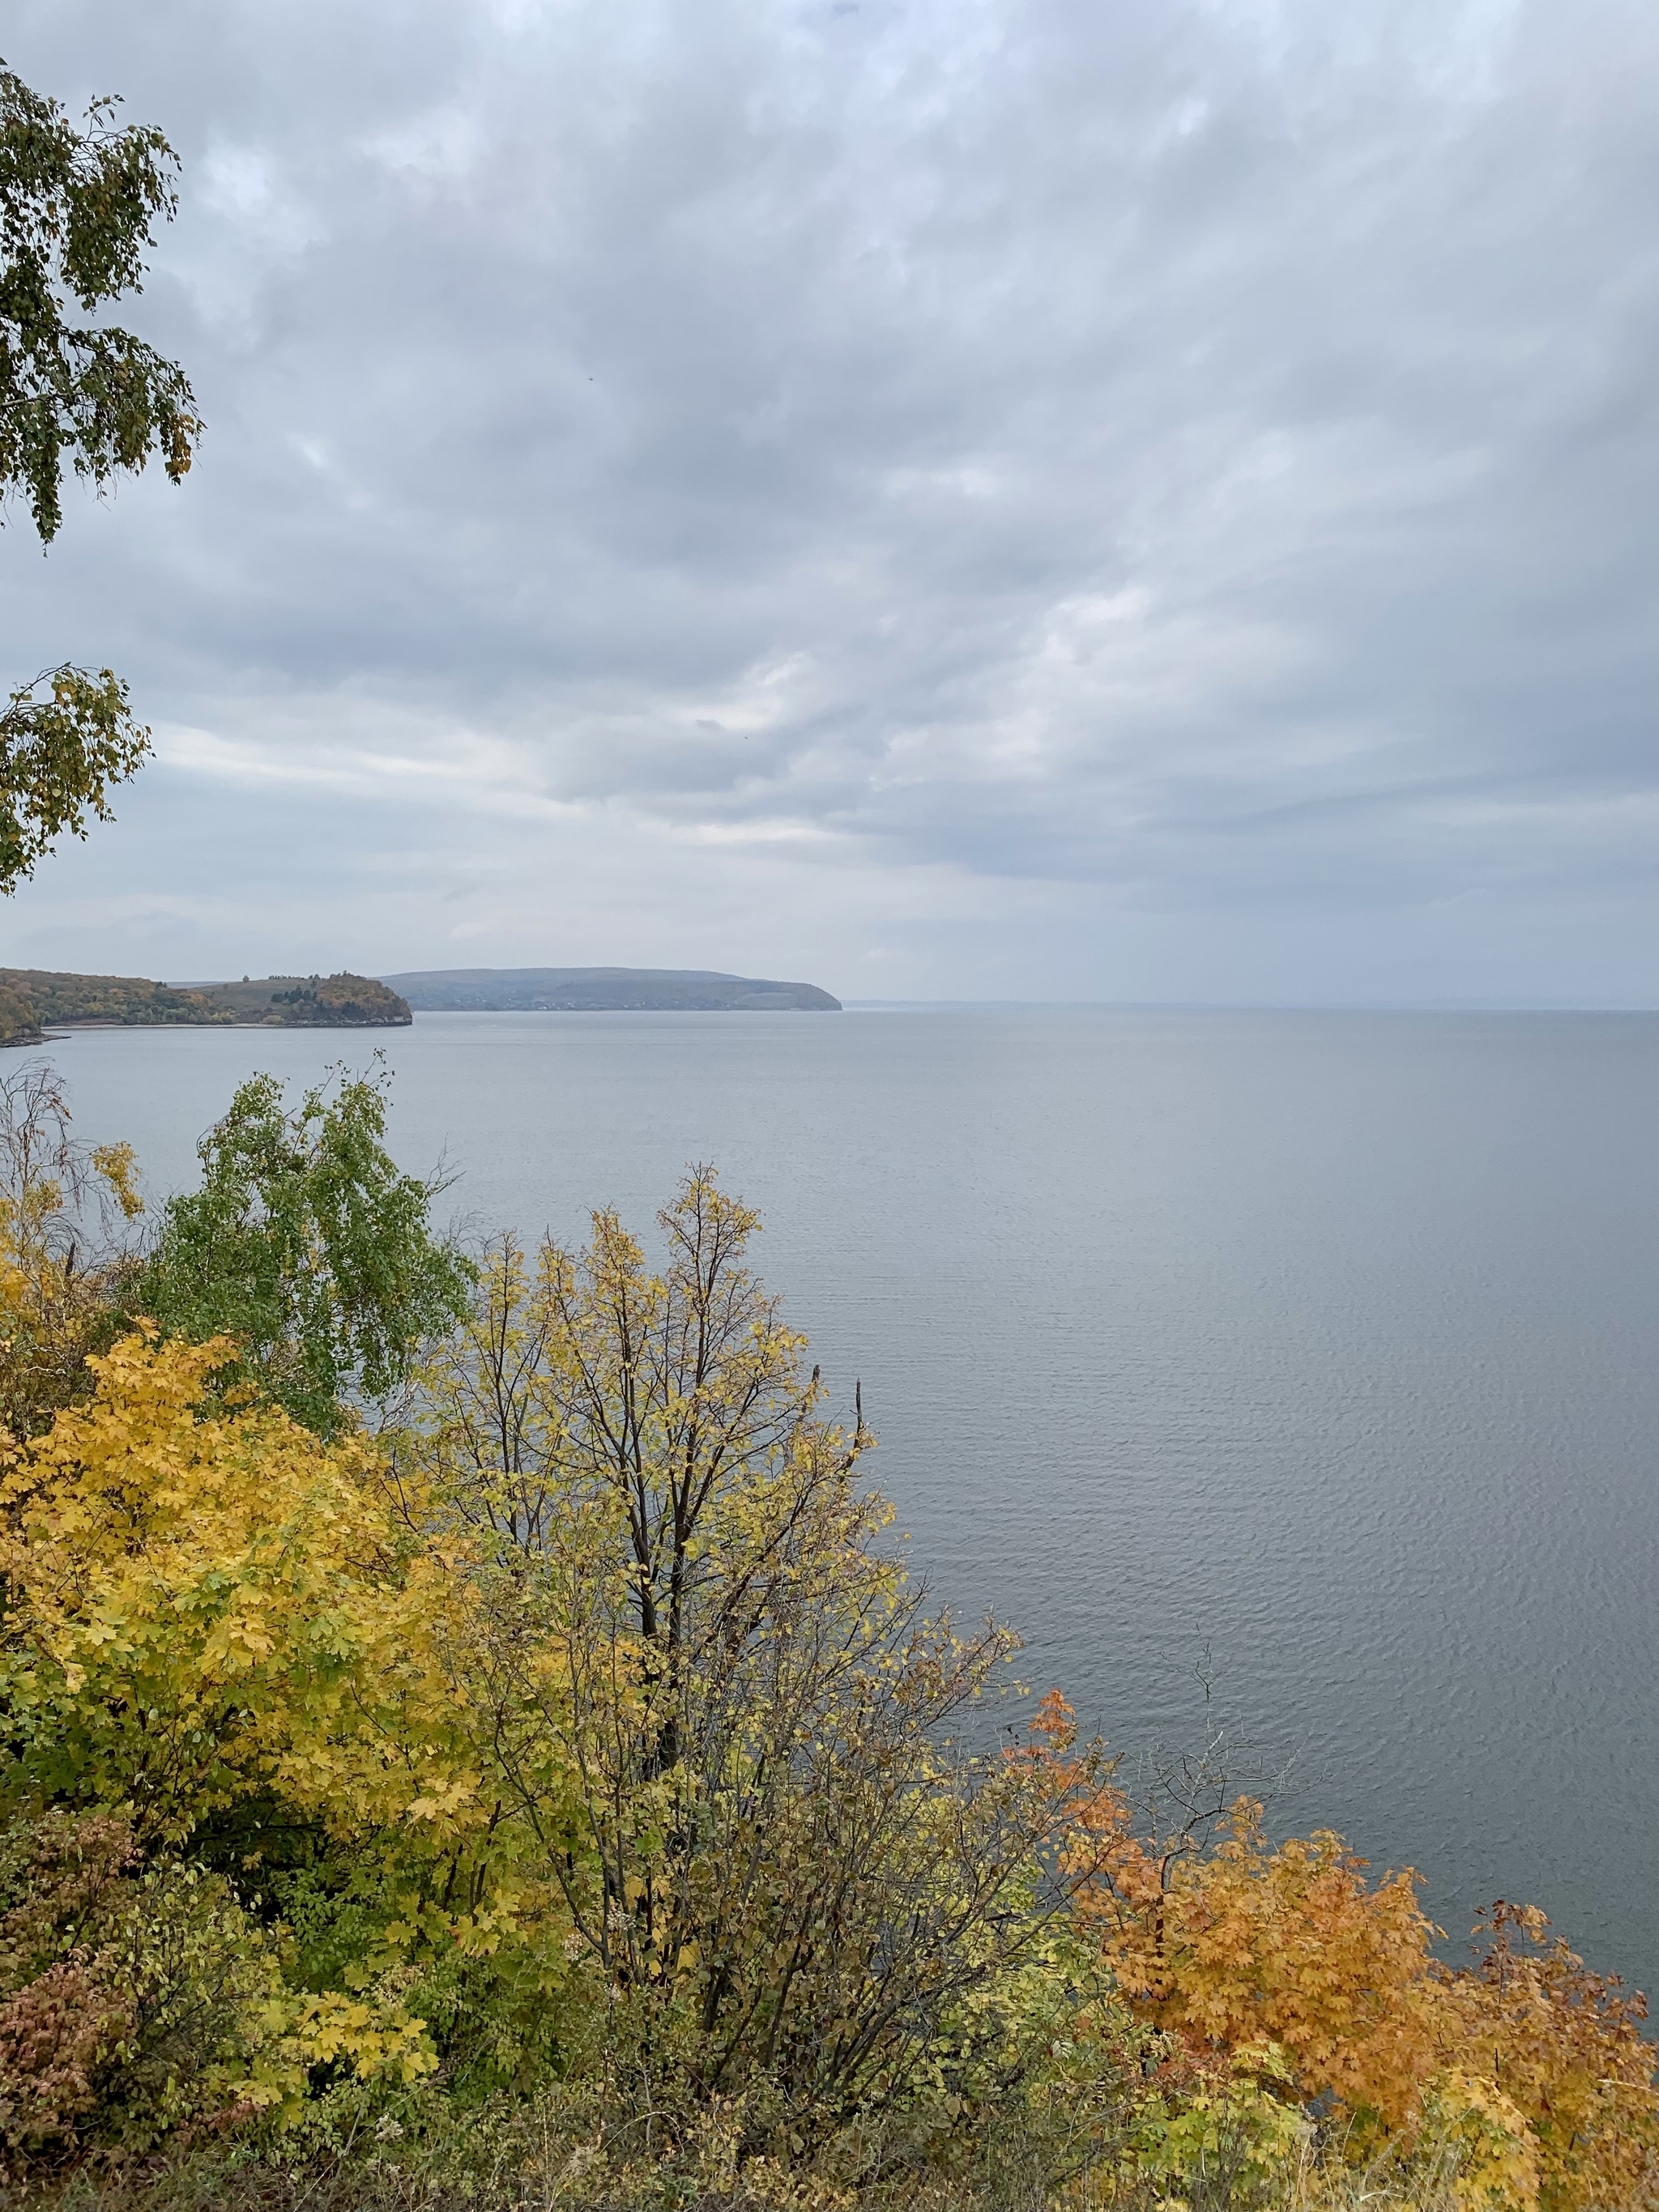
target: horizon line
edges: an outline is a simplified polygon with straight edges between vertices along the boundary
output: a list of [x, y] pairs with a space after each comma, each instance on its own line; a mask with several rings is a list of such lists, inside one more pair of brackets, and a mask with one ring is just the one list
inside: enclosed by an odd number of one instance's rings
[[1027, 998], [909, 998], [842, 997], [844, 1010], [908, 1010], [1027, 1007], [1035, 1010], [1091, 1009], [1128, 1012], [1505, 1012], [1659, 1013], [1659, 1001], [1477, 998], [1280, 1000]]

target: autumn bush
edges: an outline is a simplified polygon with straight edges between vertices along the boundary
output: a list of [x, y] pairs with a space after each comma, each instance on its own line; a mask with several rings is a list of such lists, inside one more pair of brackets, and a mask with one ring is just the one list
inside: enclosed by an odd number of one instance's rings
[[270, 1943], [222, 1879], [169, 1856], [141, 1856], [130, 1823], [117, 1815], [50, 1811], [33, 1819], [14, 1815], [0, 1838], [0, 2154], [14, 2170], [93, 2148], [144, 2151], [190, 2121], [248, 2115], [279, 2096], [289, 2014]]
[[1018, 1642], [1000, 1627], [961, 1634], [906, 1581], [884, 1503], [863, 1481], [868, 1431], [833, 1419], [805, 1345], [749, 1264], [757, 1218], [702, 1171], [659, 1218], [660, 1264], [607, 1212], [580, 1252], [504, 1240], [467, 1258], [431, 1231], [431, 1193], [385, 1156], [382, 1091], [348, 1078], [289, 1116], [274, 1085], [249, 1085], [203, 1146], [204, 1194], [171, 1203], [146, 1243], [128, 1154], [76, 1149], [61, 1090], [30, 1076], [0, 1116], [0, 1278], [9, 1435], [0, 1480], [0, 2189], [90, 2206], [556, 2204], [580, 2212], [834, 2212], [1064, 2205], [1136, 2211], [1639, 2212], [1659, 2203], [1654, 2068], [1638, 2000], [1589, 1974], [1533, 1911], [1496, 1906], [1469, 1969], [1443, 1966], [1409, 1869], [1376, 1881], [1334, 1835], [1273, 1843], [1248, 1797], [1170, 1827], [1128, 1804], [1118, 1771], [1054, 1693], [1016, 1730], [990, 1725]]
[[1655, 2050], [1641, 2033], [1644, 2001], [1586, 1970], [1538, 1911], [1498, 1904], [1475, 1932], [1485, 1940], [1474, 1966], [1455, 1971], [1441, 1961], [1409, 1868], [1370, 1883], [1367, 1867], [1332, 1832], [1271, 1846], [1262, 1833], [1261, 1805], [1241, 1798], [1223, 1822], [1214, 1848], [1200, 1853], [1133, 1836], [1122, 1801], [1109, 1794], [1086, 1820], [1076, 1910], [1097, 1932], [1116, 1986], [1137, 2015], [1170, 2036], [1196, 2078], [1270, 2058], [1269, 2081], [1322, 2117], [1322, 2132], [1348, 2163], [1376, 2172], [1455, 2159], [1455, 2201], [1539, 2205], [1543, 2212], [1606, 2212], [1659, 2204], [1659, 2103]]

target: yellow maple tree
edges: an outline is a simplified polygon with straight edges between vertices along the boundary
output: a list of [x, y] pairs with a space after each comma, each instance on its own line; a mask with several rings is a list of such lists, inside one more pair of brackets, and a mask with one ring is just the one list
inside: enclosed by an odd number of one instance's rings
[[441, 1548], [426, 1532], [418, 1499], [390, 1484], [377, 1453], [351, 1437], [329, 1445], [266, 1406], [207, 1411], [209, 1380], [234, 1349], [224, 1340], [161, 1345], [140, 1333], [88, 1361], [97, 1388], [90, 1402], [60, 1412], [47, 1435], [13, 1444], [0, 1472], [0, 1565], [7, 1595], [0, 1667], [13, 1759], [11, 1793], [121, 1808], [141, 1835], [175, 1839], [241, 1794], [270, 1787], [338, 1829], [401, 1821], [455, 1833], [487, 1818], [455, 1659], [465, 1634], [470, 1589], [452, 1544]]

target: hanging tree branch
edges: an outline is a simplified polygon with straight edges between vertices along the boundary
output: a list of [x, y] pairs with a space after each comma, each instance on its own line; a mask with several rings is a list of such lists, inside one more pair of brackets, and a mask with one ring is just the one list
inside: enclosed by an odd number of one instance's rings
[[13, 691], [0, 716], [0, 892], [9, 896], [64, 830], [84, 839], [88, 815], [109, 820], [108, 788], [133, 775], [150, 751], [150, 733], [131, 714], [126, 684], [108, 668], [94, 672], [65, 663]]
[[[176, 156], [163, 134], [153, 125], [115, 125], [116, 99], [94, 100], [78, 130], [58, 104], [0, 65], [0, 523], [9, 496], [23, 495], [43, 547], [62, 524], [61, 483], [66, 465], [99, 486], [157, 455], [174, 483], [188, 471], [203, 428], [189, 382], [179, 366], [126, 330], [82, 319], [124, 295], [139, 292], [156, 222], [174, 216]], [[133, 718], [125, 684], [112, 672], [63, 663], [12, 692], [0, 716], [0, 891], [9, 895], [64, 830], [84, 837], [89, 816], [109, 820], [108, 790], [133, 774], [150, 750], [149, 731]]]
[[156, 220], [171, 221], [176, 210], [176, 156], [163, 134], [152, 125], [113, 126], [117, 100], [94, 101], [79, 131], [58, 105], [0, 68], [0, 495], [23, 491], [42, 544], [50, 543], [62, 523], [60, 482], [66, 464], [98, 485], [159, 455], [171, 481], [180, 481], [191, 465], [202, 428], [190, 384], [179, 367], [125, 330], [78, 320], [126, 294], [138, 294]]

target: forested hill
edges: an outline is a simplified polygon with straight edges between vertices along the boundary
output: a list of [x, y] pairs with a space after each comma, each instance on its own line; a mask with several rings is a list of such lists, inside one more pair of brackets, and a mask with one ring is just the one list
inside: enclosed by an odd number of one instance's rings
[[465, 969], [401, 973], [382, 978], [417, 1011], [841, 1011], [841, 1003], [830, 994], [811, 984], [744, 977], [717, 972], [603, 968], [532, 968], [525, 969]]
[[42, 1026], [93, 1023], [126, 1025], [207, 1024], [232, 1021], [235, 1017], [216, 1007], [201, 991], [173, 988], [149, 978], [7, 968], [0, 970], [0, 1042], [16, 1043], [39, 1042]]
[[279, 975], [197, 987], [199, 994], [223, 1012], [218, 1018], [267, 1026], [407, 1026], [411, 1018], [409, 1003], [381, 981], [343, 970], [330, 976]]
[[0, 1045], [40, 1042], [45, 1028], [83, 1025], [226, 1025], [360, 1027], [406, 1025], [411, 1018], [407, 1004], [380, 982], [343, 971], [330, 976], [275, 976], [233, 983], [174, 987], [147, 978], [0, 968]]

